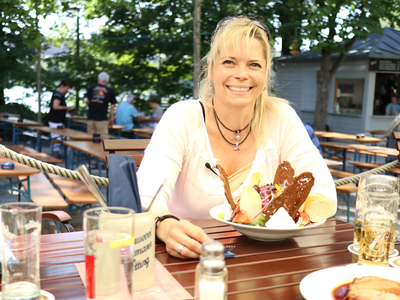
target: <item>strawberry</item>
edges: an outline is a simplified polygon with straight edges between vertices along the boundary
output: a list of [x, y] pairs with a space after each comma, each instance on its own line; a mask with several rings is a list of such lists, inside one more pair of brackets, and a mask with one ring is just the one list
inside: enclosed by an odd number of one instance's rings
[[305, 212], [300, 212], [300, 216], [302, 219], [301, 225], [306, 225], [310, 223], [310, 219], [309, 215]]

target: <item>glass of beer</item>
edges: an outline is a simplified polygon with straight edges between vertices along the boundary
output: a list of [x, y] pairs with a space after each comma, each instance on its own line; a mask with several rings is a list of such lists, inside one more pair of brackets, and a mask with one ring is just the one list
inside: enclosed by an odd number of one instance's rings
[[358, 264], [366, 265], [389, 266], [389, 257], [394, 248], [394, 242], [396, 234], [395, 229], [397, 218], [398, 205], [400, 196], [398, 191], [390, 185], [372, 183], [364, 186], [363, 190], [359, 193], [362, 204], [361, 221], [361, 234], [359, 254]]
[[[399, 179], [395, 177], [391, 176], [383, 175], [367, 175], [361, 177], [358, 186], [358, 190], [356, 202], [355, 223], [354, 235], [353, 246], [356, 251], [359, 251], [360, 247], [361, 236], [362, 202], [361, 192], [367, 187], [369, 192], [388, 193], [397, 192], [398, 194], [400, 190], [399, 185]], [[392, 253], [394, 249], [394, 242], [397, 234], [393, 234], [393, 243], [391, 243], [390, 253]], [[392, 226], [395, 233], [396, 222], [394, 222]]]
[[39, 270], [40, 248], [41, 225], [42, 207], [38, 204], [30, 202], [14, 202], [0, 205], [0, 217], [1, 223], [0, 238], [3, 256], [2, 263], [2, 292], [1, 299], [35, 300], [40, 298], [40, 274]]

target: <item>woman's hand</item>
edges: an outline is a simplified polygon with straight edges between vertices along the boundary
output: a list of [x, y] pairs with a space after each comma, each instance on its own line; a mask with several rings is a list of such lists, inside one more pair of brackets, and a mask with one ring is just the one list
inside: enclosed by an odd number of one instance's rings
[[166, 243], [166, 249], [169, 254], [176, 257], [181, 258], [198, 258], [201, 253], [201, 247], [202, 243], [209, 242], [213, 242], [200, 227], [196, 226], [189, 222], [185, 220], [178, 221], [173, 219], [167, 219], [162, 222], [160, 222], [157, 229], [158, 237]]

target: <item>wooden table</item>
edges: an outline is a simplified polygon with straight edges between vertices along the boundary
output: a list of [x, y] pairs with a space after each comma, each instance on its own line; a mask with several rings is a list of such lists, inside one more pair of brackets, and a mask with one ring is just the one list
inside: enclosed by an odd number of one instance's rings
[[315, 131], [316, 136], [320, 137], [327, 138], [337, 139], [354, 141], [360, 144], [377, 144], [381, 142], [386, 142], [386, 140], [375, 137], [371, 137], [367, 136], [360, 138], [359, 139], [356, 135], [348, 134], [333, 132], [319, 131]]
[[19, 118], [20, 116], [19, 114], [15, 114], [6, 112], [0, 112], [0, 117], [3, 118], [6, 116], [10, 117], [14, 117]]
[[340, 161], [328, 159], [324, 159], [324, 161], [328, 167], [336, 167], [343, 166], [343, 163]]
[[[41, 133], [56, 134], [61, 136], [65, 139], [67, 138], [71, 141], [92, 141], [93, 139], [93, 135], [79, 131], [73, 129], [67, 128], [60, 129], [47, 127], [46, 126], [42, 126], [40, 127], [35, 127], [34, 129], [38, 132], [37, 139], [37, 150], [40, 151], [41, 145], [40, 140], [41, 142]], [[116, 137], [109, 135], [101, 135], [100, 139], [113, 139]]]
[[365, 132], [368, 132], [372, 134], [372, 136], [378, 135], [382, 135], [387, 136], [387, 130], [365, 130]]
[[324, 148], [331, 149], [342, 152], [343, 166], [343, 171], [345, 171], [345, 168], [347, 151], [354, 151], [354, 161], [358, 161], [358, 154], [363, 151], [369, 154], [382, 155], [394, 156], [398, 156], [399, 152], [398, 150], [391, 148], [376, 146], [357, 144], [353, 144], [337, 142], [320, 142], [321, 147]]
[[[106, 160], [106, 156], [110, 153], [104, 150], [102, 143], [94, 143], [91, 141], [67, 141], [63, 144], [68, 147], [67, 165], [65, 166], [69, 169], [73, 169], [74, 151], [76, 150], [85, 153], [94, 158], [104, 161]], [[139, 154], [142, 152], [134, 151], [127, 151], [122, 154]], [[99, 172], [101, 167], [99, 163]]]
[[[41, 171], [37, 169], [33, 168], [27, 166], [11, 160], [11, 159], [0, 157], [0, 164], [4, 162], [14, 162], [14, 170], [2, 169], [0, 167], [0, 177], [6, 178], [10, 178], [14, 177], [18, 179], [2, 185], [0, 185], [0, 189], [5, 189], [11, 191], [11, 192], [16, 191], [19, 193], [25, 194], [28, 200], [26, 201], [31, 201], [30, 177], [32, 175], [40, 173]], [[25, 192], [22, 187], [22, 182], [27, 181], [27, 189]], [[17, 178], [20, 176], [26, 176], [26, 178], [21, 179]], [[16, 188], [13, 187], [16, 186]]]
[[19, 144], [19, 136], [21, 132], [21, 128], [33, 127], [38, 126], [42, 126], [42, 124], [37, 122], [25, 119], [22, 120], [22, 122], [19, 122], [19, 118], [17, 117], [10, 117], [6, 118], [2, 117], [0, 119], [0, 125], [8, 125], [12, 126], [13, 134], [12, 141], [13, 145], [15, 145]]
[[[347, 246], [353, 242], [353, 225], [331, 218], [325, 223], [318, 227], [304, 231], [292, 238], [279, 242], [260, 242], [246, 238], [229, 226], [214, 220], [194, 221], [193, 223], [203, 228], [213, 238], [226, 245], [235, 245], [236, 258], [226, 259], [228, 274], [228, 300], [258, 300], [262, 299], [297, 300], [303, 300], [299, 290], [299, 283], [307, 275], [317, 270], [330, 267], [347, 265], [358, 260], [356, 256], [347, 251]], [[84, 244], [82, 232], [42, 235], [40, 257], [41, 288], [54, 294], [56, 300], [85, 300], [85, 291], [74, 264], [84, 262]], [[195, 270], [198, 260], [183, 260], [172, 257], [166, 253], [164, 244], [156, 244], [156, 257], [189, 293], [194, 294]], [[400, 249], [398, 243], [395, 248]]]

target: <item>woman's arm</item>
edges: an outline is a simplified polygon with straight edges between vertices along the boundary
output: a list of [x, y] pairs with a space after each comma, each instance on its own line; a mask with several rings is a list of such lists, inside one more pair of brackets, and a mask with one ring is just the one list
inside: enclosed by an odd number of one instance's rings
[[[146, 150], [138, 172], [138, 180], [139, 190], [143, 206], [147, 207], [151, 199], [162, 182], [165, 180], [165, 185], [151, 209], [155, 216], [161, 216], [172, 213], [168, 210], [167, 204], [170, 199], [185, 159], [187, 150], [192, 142], [193, 134], [192, 130], [197, 127], [190, 116], [197, 113], [192, 111], [193, 107], [192, 103], [178, 103], [167, 110], [152, 137], [151, 141]], [[180, 258], [185, 257], [195, 258], [199, 256], [201, 252], [201, 243], [212, 241], [207, 236], [202, 229], [184, 220], [179, 221], [169, 218], [158, 223], [157, 230], [157, 234], [158, 238], [165, 242], [169, 254]], [[180, 244], [185, 246], [180, 255], [176, 252]]]

